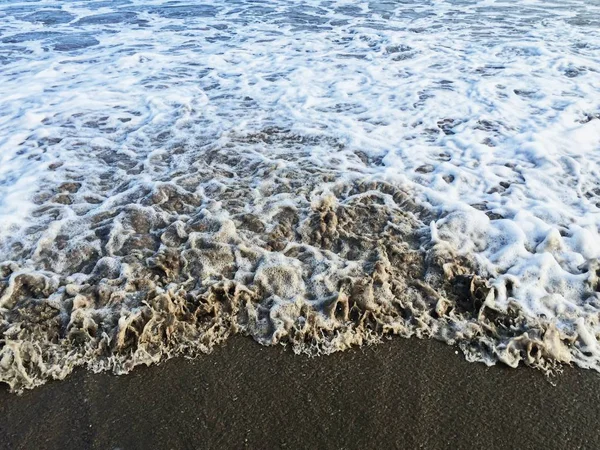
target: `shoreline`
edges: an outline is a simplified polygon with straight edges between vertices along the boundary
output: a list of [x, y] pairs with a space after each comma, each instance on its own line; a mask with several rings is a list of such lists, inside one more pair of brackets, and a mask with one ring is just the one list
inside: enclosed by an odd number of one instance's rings
[[316, 358], [295, 355], [284, 347], [263, 347], [247, 337], [233, 338], [210, 354], [191, 360], [176, 358], [155, 366], [137, 368], [129, 375], [94, 374], [81, 368], [64, 381], [54, 381], [18, 396], [10, 393], [4, 385], [0, 391], [0, 448], [92, 449], [181, 448], [364, 448], [495, 448], [600, 448], [600, 441], [595, 420], [600, 414], [600, 373], [568, 367], [550, 382], [540, 371], [522, 367], [514, 369], [498, 365], [492, 367], [468, 362], [451, 347], [437, 341], [397, 338], [377, 346], [363, 347]]

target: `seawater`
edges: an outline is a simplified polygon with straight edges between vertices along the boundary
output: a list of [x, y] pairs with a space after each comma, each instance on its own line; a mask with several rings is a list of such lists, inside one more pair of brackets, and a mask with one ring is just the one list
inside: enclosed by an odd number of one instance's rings
[[600, 370], [600, 3], [596, 1], [477, 1], [217, 0], [208, 2], [120, 0], [114, 1], [0, 1], [0, 380], [17, 391], [67, 376], [77, 366], [120, 373], [176, 355], [205, 353], [237, 332], [267, 345], [286, 343], [299, 353], [325, 354], [393, 336], [433, 337], [459, 346], [469, 360], [556, 369], [565, 363]]

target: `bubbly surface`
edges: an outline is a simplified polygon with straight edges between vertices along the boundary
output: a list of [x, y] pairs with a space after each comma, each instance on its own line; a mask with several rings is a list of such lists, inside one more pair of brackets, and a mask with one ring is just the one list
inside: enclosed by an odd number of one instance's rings
[[480, 1], [218, 0], [207, 2], [122, 0], [110, 1], [0, 1], [0, 379], [16, 391], [67, 376], [77, 365], [124, 374], [137, 364], [150, 364], [174, 355], [206, 352], [233, 333], [244, 333], [265, 344], [288, 343], [299, 353], [328, 353], [395, 335], [433, 337], [461, 347], [468, 359], [552, 369], [565, 362], [600, 371], [600, 4], [597, 0], [545, 1]]

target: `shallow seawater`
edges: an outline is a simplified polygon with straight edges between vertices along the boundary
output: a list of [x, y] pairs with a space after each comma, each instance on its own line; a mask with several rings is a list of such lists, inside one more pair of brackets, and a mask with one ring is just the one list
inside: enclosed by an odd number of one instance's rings
[[285, 1], [26, 1], [0, 0], [0, 379], [16, 391], [67, 376], [76, 366], [125, 373], [138, 364], [150, 364], [175, 355], [206, 352], [235, 332], [245, 334], [266, 345], [288, 343], [297, 353], [325, 354], [395, 336], [433, 337], [461, 347], [468, 360], [555, 369], [565, 362], [600, 370], [600, 3], [596, 1]]

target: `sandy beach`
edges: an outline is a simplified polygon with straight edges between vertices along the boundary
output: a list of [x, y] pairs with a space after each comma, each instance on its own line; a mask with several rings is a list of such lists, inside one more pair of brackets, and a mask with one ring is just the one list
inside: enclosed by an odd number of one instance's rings
[[354, 1], [350, 0], [118, 0], [108, 1], [0, 0], [0, 449], [458, 449], [600, 449], [600, 1], [581, 0], [509, 2], [499, 0]]
[[158, 366], [136, 368], [130, 375], [120, 377], [77, 370], [67, 381], [53, 382], [19, 396], [9, 394], [4, 388], [0, 393], [0, 448], [5, 449], [234, 449], [297, 448], [345, 449], [378, 448], [491, 448], [552, 449], [598, 448], [600, 444], [596, 420], [600, 413], [600, 378], [599, 373], [568, 368], [551, 383], [541, 372], [526, 368], [509, 369], [504, 366], [487, 367], [482, 364], [468, 364], [453, 348], [434, 341], [396, 339], [381, 345], [363, 348], [319, 358], [297, 356], [281, 347], [262, 347], [249, 339], [239, 337], [216, 349], [214, 353], [194, 360], [174, 359]]

